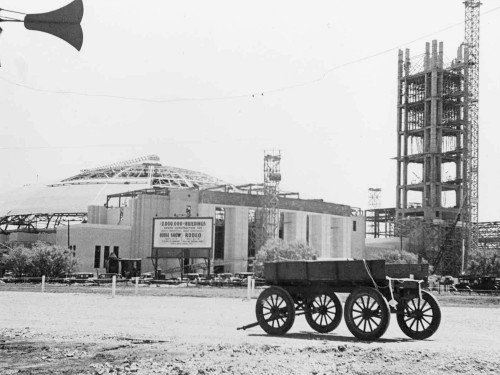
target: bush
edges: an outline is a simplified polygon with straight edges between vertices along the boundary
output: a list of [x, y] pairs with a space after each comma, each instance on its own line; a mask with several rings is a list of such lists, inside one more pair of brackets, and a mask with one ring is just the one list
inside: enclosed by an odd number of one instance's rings
[[500, 277], [500, 258], [495, 252], [491, 250], [487, 251], [476, 250], [469, 255], [469, 258], [466, 273], [475, 276], [486, 276], [488, 275], [493, 276]]
[[4, 265], [6, 269], [10, 270], [14, 273], [15, 277], [19, 277], [28, 275], [32, 272], [31, 257], [31, 250], [23, 246], [16, 246], [16, 247], [8, 251], [8, 253], [4, 255], [3, 260]]
[[[385, 260], [387, 264], [415, 264], [419, 263], [417, 254], [411, 252], [394, 249], [381, 249], [371, 253], [372, 256], [371, 259], [381, 259]], [[429, 263], [424, 258], [420, 263]]]
[[298, 242], [288, 243], [280, 239], [270, 239], [262, 246], [256, 255], [256, 258], [254, 264], [254, 271], [256, 275], [262, 276], [263, 272], [263, 263], [273, 261], [300, 260], [308, 260], [315, 259], [318, 255], [318, 251], [302, 242]]
[[42, 242], [36, 242], [31, 249], [23, 246], [18, 246], [8, 252], [3, 261], [6, 269], [12, 270], [16, 277], [27, 276], [40, 277], [38, 276], [55, 277], [61, 276], [64, 274], [73, 272], [76, 267], [76, 261], [71, 251], [63, 247], [46, 244]]

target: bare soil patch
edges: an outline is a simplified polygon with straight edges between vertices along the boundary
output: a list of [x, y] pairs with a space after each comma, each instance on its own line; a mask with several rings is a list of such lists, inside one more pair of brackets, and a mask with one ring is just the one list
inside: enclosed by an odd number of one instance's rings
[[499, 297], [436, 295], [442, 306], [443, 319], [439, 331], [427, 341], [412, 341], [402, 333], [393, 315], [388, 332], [377, 342], [361, 342], [354, 338], [343, 323], [332, 333], [320, 334], [313, 331], [302, 318], [298, 318], [288, 335], [280, 337], [267, 336], [259, 327], [237, 332], [236, 327], [255, 321], [255, 299], [245, 300], [246, 289], [140, 287], [136, 296], [134, 287], [118, 287], [115, 298], [111, 298], [111, 289], [106, 287], [49, 287], [41, 294], [38, 287], [7, 286], [3, 284], [0, 289], [0, 374], [9, 374], [418, 374], [497, 374], [500, 367], [498, 352], [500, 345]]

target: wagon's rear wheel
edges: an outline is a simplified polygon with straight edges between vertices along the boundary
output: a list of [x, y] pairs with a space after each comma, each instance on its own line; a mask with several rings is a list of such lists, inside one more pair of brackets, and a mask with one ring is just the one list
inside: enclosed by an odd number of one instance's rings
[[352, 292], [347, 298], [344, 309], [344, 317], [348, 328], [353, 335], [359, 339], [369, 341], [376, 340], [382, 336], [388, 328], [390, 320], [390, 311], [389, 306], [385, 298], [378, 290], [367, 287], [359, 287]]
[[403, 332], [409, 337], [413, 339], [420, 340], [426, 339], [433, 335], [437, 330], [440, 324], [441, 318], [441, 314], [439, 304], [433, 295], [425, 291], [422, 291], [422, 299], [416, 298], [398, 303], [397, 316], [398, 324]]
[[324, 291], [312, 297], [312, 299], [308, 301], [305, 311], [305, 317], [310, 327], [316, 331], [322, 333], [327, 333], [332, 331], [337, 328], [341, 321], [342, 317], [342, 305], [339, 299], [335, 293], [330, 291]]
[[258, 297], [256, 305], [256, 314], [258, 323], [264, 331], [271, 335], [283, 335], [292, 327], [295, 317], [295, 308], [293, 299], [285, 289], [273, 286], [263, 291]]

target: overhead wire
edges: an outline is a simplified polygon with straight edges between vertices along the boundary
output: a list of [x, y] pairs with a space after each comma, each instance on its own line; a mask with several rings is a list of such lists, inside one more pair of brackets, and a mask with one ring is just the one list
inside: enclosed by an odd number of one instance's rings
[[[386, 49], [373, 54], [349, 61], [326, 70], [322, 75], [317, 78], [293, 84], [272, 89], [235, 95], [204, 97], [193, 97], [179, 98], [159, 99], [108, 94], [77, 92], [79, 91], [66, 90], [44, 89], [12, 81], [4, 77], [0, 76], [1, 80], [11, 85], [34, 91], [53, 94], [74, 95], [88, 97], [104, 98], [152, 103], [162, 104], [188, 102], [206, 102], [232, 100], [246, 98], [253, 98], [266, 95], [295, 89], [321, 82], [325, 79], [333, 72], [339, 69], [371, 59], [388, 53], [405, 46], [464, 24], [465, 22], [461, 21], [406, 42], [398, 44], [397, 46]], [[483, 15], [491, 13], [500, 9], [500, 5], [487, 11], [480, 13]]]

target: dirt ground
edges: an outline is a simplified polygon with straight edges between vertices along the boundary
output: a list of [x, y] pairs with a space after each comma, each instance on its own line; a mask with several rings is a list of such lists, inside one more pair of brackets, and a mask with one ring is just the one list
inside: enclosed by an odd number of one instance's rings
[[258, 374], [500, 374], [500, 297], [437, 295], [442, 311], [442, 321], [438, 332], [429, 339], [422, 341], [411, 340], [402, 333], [392, 315], [388, 332], [377, 342], [361, 342], [353, 337], [343, 322], [334, 332], [327, 334], [315, 333], [307, 324], [303, 317], [298, 317], [289, 333], [281, 337], [267, 336], [259, 326], [243, 331], [236, 328], [255, 321], [255, 297], [247, 301], [245, 289], [160, 288], [140, 287], [137, 296], [133, 287], [120, 287], [113, 299], [110, 287], [51, 287], [41, 294], [39, 286], [29, 287], [0, 285], [0, 374]]

